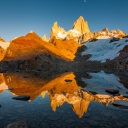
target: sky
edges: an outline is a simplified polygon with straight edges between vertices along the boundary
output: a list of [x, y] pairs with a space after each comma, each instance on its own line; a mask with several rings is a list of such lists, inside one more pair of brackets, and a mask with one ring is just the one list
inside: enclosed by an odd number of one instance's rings
[[73, 23], [77, 20], [79, 16], [83, 16], [86, 21], [88, 21], [89, 27], [92, 33], [93, 32], [99, 31], [107, 26], [109, 30], [118, 29], [119, 29], [127, 33], [128, 33], [128, 0], [0, 0], [0, 37], [4, 38], [7, 43], [15, 37], [25, 35], [32, 30], [32, 31], [36, 32], [41, 38], [45, 33], [49, 39], [49, 37], [51, 28], [54, 22], [57, 21], [59, 25], [60, 26], [67, 30], [71, 29], [73, 25]]

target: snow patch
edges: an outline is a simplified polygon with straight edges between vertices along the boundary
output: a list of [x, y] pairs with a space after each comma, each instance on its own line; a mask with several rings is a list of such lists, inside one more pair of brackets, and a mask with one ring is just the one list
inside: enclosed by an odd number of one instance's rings
[[109, 43], [112, 38], [108, 39], [104, 39], [98, 40], [94, 42], [89, 42], [84, 44], [87, 48], [83, 53], [82, 51], [82, 55], [92, 54], [91, 55], [91, 57], [87, 60], [95, 61], [106, 62], [107, 59], [112, 60], [117, 57], [118, 57], [120, 53], [119, 53], [127, 44], [128, 46], [128, 42], [124, 42], [128, 39], [121, 39], [121, 40], [110, 43]]
[[59, 31], [57, 34], [57, 38], [65, 39], [67, 35]]
[[80, 32], [74, 29], [70, 30], [71, 32], [78, 35], [79, 33], [80, 35]]
[[97, 36], [99, 37], [95, 39], [109, 39], [111, 37], [109, 36], [106, 35], [102, 36]]

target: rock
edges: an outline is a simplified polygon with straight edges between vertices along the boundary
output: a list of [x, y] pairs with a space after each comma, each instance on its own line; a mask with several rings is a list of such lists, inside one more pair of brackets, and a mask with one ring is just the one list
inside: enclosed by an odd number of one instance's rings
[[[50, 39], [52, 39], [54, 37], [61, 38], [62, 35], [62, 38], [65, 34], [66, 36], [66, 30], [65, 32], [64, 28], [60, 27], [58, 24], [58, 22], [54, 22], [54, 23], [51, 30], [50, 35]], [[65, 38], [65, 37], [64, 36], [64, 38]]]
[[16, 122], [15, 122], [11, 124], [9, 124], [3, 128], [28, 128], [26, 121], [18, 121]]
[[126, 109], [128, 109], [128, 101], [118, 100], [113, 103], [114, 106]]
[[117, 38], [113, 37], [115, 38], [111, 39], [109, 43], [116, 42], [114, 41], [119, 41], [120, 39], [121, 38]]
[[127, 35], [122, 38], [128, 38], [128, 35]]
[[43, 70], [41, 69], [37, 69], [38, 72], [39, 70], [39, 72]]
[[1, 104], [0, 107], [2, 107]]
[[113, 94], [118, 94], [119, 92], [119, 90], [111, 88], [109, 89], [104, 90], [108, 93]]
[[124, 98], [128, 98], [128, 95], [123, 95]]
[[20, 72], [20, 70], [16, 69], [15, 72]]
[[90, 93], [94, 95], [98, 94], [98, 93], [93, 91], [89, 91]]
[[103, 30], [102, 28], [102, 32], [109, 33], [109, 32], [108, 28], [104, 28]]
[[89, 29], [87, 21], [86, 22], [82, 16], [81, 16], [74, 22], [73, 26], [73, 30], [74, 29], [78, 31], [82, 34], [89, 32], [90, 32], [90, 29]]
[[66, 79], [65, 82], [72, 82], [72, 80], [68, 79]]
[[11, 98], [17, 100], [28, 101], [30, 98], [30, 96], [18, 96], [16, 97]]
[[125, 40], [125, 42], [128, 42], [128, 40]]
[[13, 90], [15, 88], [8, 88], [8, 90]]
[[42, 127], [46, 128], [50, 128], [50, 127], [47, 123], [43, 122], [42, 123]]
[[93, 38], [93, 39], [90, 40], [90, 42], [94, 42], [98, 40], [98, 39]]
[[25, 78], [29, 78], [29, 76], [27, 75], [22, 76]]

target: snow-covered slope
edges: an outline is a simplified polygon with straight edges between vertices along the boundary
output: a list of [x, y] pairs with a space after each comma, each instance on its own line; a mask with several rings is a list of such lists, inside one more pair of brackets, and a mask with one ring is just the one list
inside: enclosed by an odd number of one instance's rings
[[83, 53], [82, 51], [82, 55], [92, 54], [91, 55], [91, 57], [87, 60], [95, 61], [106, 62], [107, 59], [112, 60], [117, 57], [119, 56], [121, 50], [127, 45], [128, 45], [128, 42], [125, 40], [128, 40], [128, 38], [120, 39], [119, 41], [111, 42], [110, 44], [110, 41], [112, 38], [108, 39], [101, 39], [93, 42], [89, 42], [84, 44], [87, 48]]

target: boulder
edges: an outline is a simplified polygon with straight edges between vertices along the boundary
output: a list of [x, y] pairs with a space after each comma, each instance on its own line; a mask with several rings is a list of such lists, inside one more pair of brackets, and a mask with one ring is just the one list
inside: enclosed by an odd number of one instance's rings
[[72, 80], [68, 79], [66, 79], [65, 82], [72, 82]]
[[17, 96], [15, 97], [11, 98], [17, 100], [28, 101], [30, 98], [30, 96]]
[[9, 124], [3, 128], [28, 128], [26, 121], [18, 121], [16, 122], [15, 122], [11, 124]]
[[110, 89], [106, 89], [105, 91], [110, 94], [118, 94], [119, 92], [119, 90], [111, 88]]
[[128, 101], [118, 100], [114, 102], [113, 105], [120, 108], [128, 109]]

